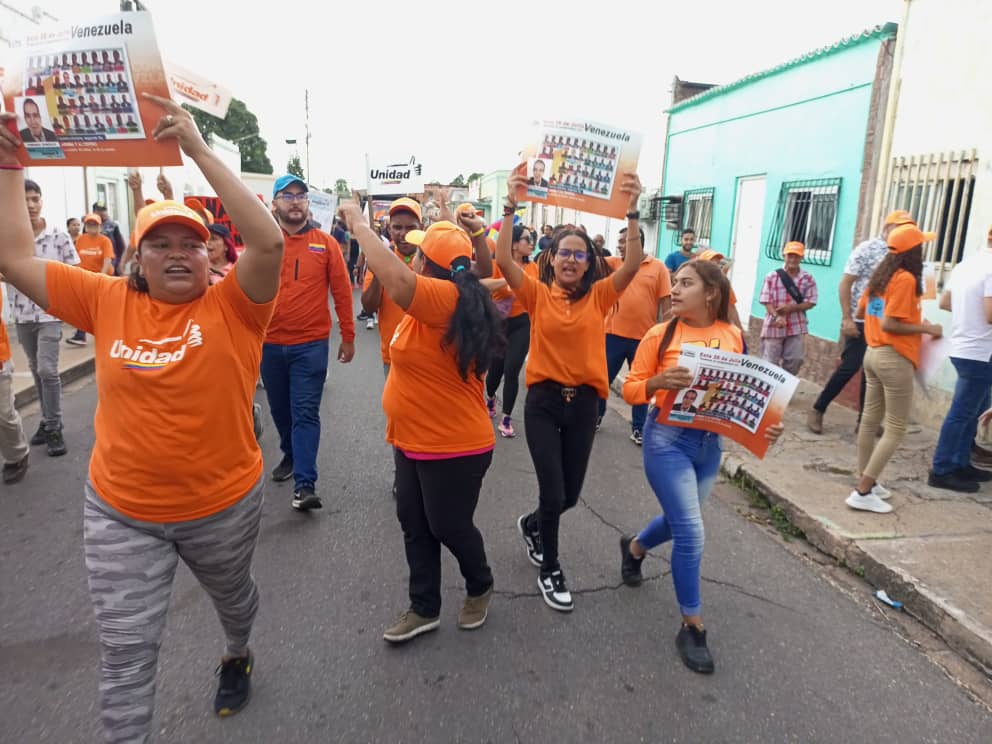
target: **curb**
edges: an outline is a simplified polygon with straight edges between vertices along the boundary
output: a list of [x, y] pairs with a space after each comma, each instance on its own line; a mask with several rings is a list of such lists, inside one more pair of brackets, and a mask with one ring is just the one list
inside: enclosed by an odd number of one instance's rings
[[[61, 384], [65, 386], [95, 372], [95, 357], [90, 357], [64, 369], [60, 373]], [[15, 408], [20, 409], [37, 400], [38, 394], [36, 386], [33, 384], [28, 387], [15, 393]]]
[[992, 637], [985, 628], [978, 626], [957, 608], [947, 602], [930, 588], [902, 570], [892, 568], [877, 560], [854, 540], [835, 533], [825, 524], [812, 516], [764, 480], [740, 456], [725, 453], [720, 471], [733, 480], [744, 479], [774, 506], [780, 507], [791, 523], [804, 532], [809, 543], [827, 555], [851, 568], [857, 566], [861, 567], [864, 579], [877, 588], [881, 587], [900, 597], [906, 611], [945, 641], [952, 649], [987, 676], [992, 678]]

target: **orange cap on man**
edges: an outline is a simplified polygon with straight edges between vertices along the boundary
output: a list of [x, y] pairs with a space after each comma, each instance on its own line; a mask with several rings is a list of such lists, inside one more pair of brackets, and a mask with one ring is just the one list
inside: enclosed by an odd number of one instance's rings
[[136, 214], [135, 242], [139, 244], [150, 230], [162, 224], [178, 224], [191, 228], [204, 243], [209, 240], [210, 234], [202, 218], [189, 207], [172, 200], [163, 200], [144, 207]]
[[889, 251], [893, 253], [904, 253], [926, 242], [933, 240], [938, 235], [934, 232], [925, 232], [920, 230], [916, 224], [905, 224], [897, 227], [888, 235], [887, 242]]
[[785, 255], [798, 255], [801, 259], [804, 255], [805, 251], [804, 243], [797, 241], [790, 241], [784, 246], [783, 253]]
[[407, 242], [419, 246], [421, 251], [430, 261], [444, 269], [458, 271], [469, 268], [471, 264], [472, 246], [471, 239], [464, 230], [448, 221], [440, 221], [431, 225], [426, 231], [414, 230], [407, 233], [406, 238]]
[[408, 197], [404, 197], [394, 200], [390, 205], [388, 212], [390, 216], [399, 211], [407, 211], [411, 213], [420, 221], [422, 221], [422, 206], [415, 200]]

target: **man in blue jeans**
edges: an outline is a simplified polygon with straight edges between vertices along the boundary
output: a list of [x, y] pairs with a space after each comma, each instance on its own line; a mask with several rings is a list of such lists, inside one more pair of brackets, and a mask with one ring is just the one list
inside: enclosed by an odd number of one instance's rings
[[279, 433], [283, 459], [271, 474], [276, 482], [294, 478], [293, 508], [302, 511], [321, 508], [322, 502], [315, 492], [317, 477], [316, 460], [320, 434], [319, 412], [328, 365], [331, 318], [327, 294], [332, 295], [342, 340], [337, 356], [339, 362], [346, 363], [353, 359], [355, 331], [350, 280], [341, 247], [335, 239], [314, 227], [308, 220], [309, 209], [308, 186], [303, 180], [286, 174], [275, 181], [273, 200], [273, 213], [283, 230], [285, 247], [278, 298], [263, 348], [261, 372], [273, 420]]
[[952, 312], [953, 329], [950, 338], [950, 359], [958, 375], [952, 402], [942, 426], [928, 479], [929, 486], [960, 492], [977, 492], [980, 482], [992, 481], [992, 473], [975, 467], [971, 464], [971, 449], [977, 430], [979, 415], [989, 408], [992, 385], [992, 228], [990, 228], [987, 245], [969, 256], [954, 268], [947, 286], [940, 299], [941, 308]]

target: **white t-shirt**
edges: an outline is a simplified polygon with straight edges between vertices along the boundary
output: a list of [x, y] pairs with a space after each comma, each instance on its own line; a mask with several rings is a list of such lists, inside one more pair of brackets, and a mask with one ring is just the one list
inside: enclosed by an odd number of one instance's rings
[[992, 360], [992, 325], [987, 322], [984, 307], [984, 299], [992, 296], [992, 250], [983, 247], [979, 252], [971, 255], [953, 269], [947, 288], [951, 293], [952, 318], [953, 328], [950, 340], [952, 357], [987, 362]]

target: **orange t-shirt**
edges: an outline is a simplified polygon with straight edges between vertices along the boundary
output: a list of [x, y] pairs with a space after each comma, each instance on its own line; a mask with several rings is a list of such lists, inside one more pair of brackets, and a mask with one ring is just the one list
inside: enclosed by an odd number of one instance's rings
[[[641, 339], [648, 330], [658, 322], [658, 311], [661, 299], [671, 295], [671, 279], [667, 268], [664, 263], [647, 255], [638, 268], [637, 274], [625, 291], [622, 298], [612, 307], [606, 318], [606, 333], [632, 339]], [[607, 262], [615, 270], [619, 269], [624, 260], [618, 257], [608, 257]]]
[[112, 507], [133, 519], [161, 523], [195, 520], [224, 510], [242, 498], [262, 476], [262, 457], [252, 428], [252, 409], [264, 335], [275, 303], [254, 304], [244, 293], [236, 277], [209, 287], [201, 297], [187, 304], [174, 305], [153, 300], [148, 294], [129, 289], [127, 280], [93, 273], [53, 261], [47, 264], [48, 312], [93, 335], [98, 399], [94, 422], [95, 442], [88, 473], [96, 492]]
[[[402, 308], [393, 301], [385, 291], [380, 286], [380, 305], [377, 312], [378, 326], [380, 337], [380, 348], [383, 364], [390, 364], [390, 355], [389, 348], [396, 329], [405, 314]], [[374, 278], [373, 272], [368, 268], [363, 281], [363, 292], [369, 288]], [[408, 263], [402, 255], [396, 252], [397, 257], [405, 263], [412, 271], [412, 260]]]
[[6, 324], [0, 322], [0, 364], [4, 363], [11, 359], [11, 349]]
[[682, 345], [694, 345], [736, 353], [743, 353], [743, 337], [740, 330], [734, 325], [717, 320], [712, 325], [705, 327], [691, 327], [680, 321], [662, 358], [658, 359], [662, 340], [670, 321], [658, 324], [646, 333], [638, 347], [633, 364], [623, 386], [623, 400], [632, 405], [654, 403], [659, 409], [667, 402], [666, 398], [677, 391], [657, 391], [652, 401], [647, 396], [647, 380], [666, 369], [678, 366]]
[[858, 302], [864, 313], [864, 331], [867, 344], [872, 347], [889, 346], [913, 363], [914, 367], [918, 366], [921, 342], [921, 334], [900, 335], [887, 333], [881, 329], [883, 316], [888, 316], [909, 324], [920, 324], [922, 320], [921, 304], [920, 297], [917, 293], [918, 284], [915, 278], [910, 272], [900, 269], [891, 278], [883, 296], [868, 299], [867, 289]]
[[391, 366], [382, 397], [382, 405], [387, 419], [386, 442], [406, 452], [429, 454], [448, 454], [483, 451], [495, 445], [495, 438], [484, 400], [483, 381], [470, 371], [467, 382], [460, 377], [453, 348], [443, 348], [442, 342], [459, 297], [454, 282], [417, 275], [414, 297], [397, 329], [390, 348]]
[[80, 266], [90, 271], [101, 273], [106, 259], [113, 259], [113, 246], [109, 238], [102, 234], [93, 235], [81, 233], [74, 244], [80, 259]]
[[527, 387], [542, 381], [553, 381], [565, 386], [588, 385], [594, 387], [601, 398], [608, 398], [609, 393], [605, 346], [605, 328], [604, 317], [620, 296], [615, 288], [613, 275], [595, 282], [588, 293], [578, 301], [572, 301], [564, 291], [555, 284], [549, 286], [525, 273], [523, 283], [514, 291], [531, 317], [531, 337], [525, 380]]

